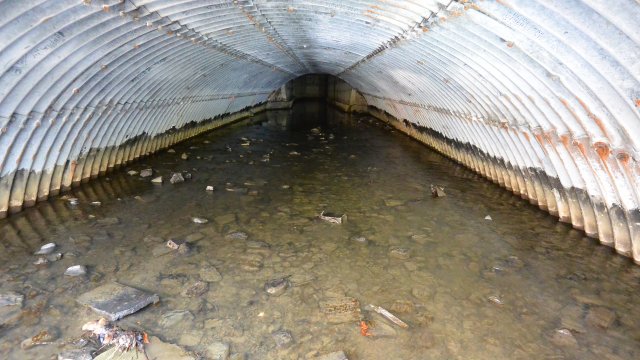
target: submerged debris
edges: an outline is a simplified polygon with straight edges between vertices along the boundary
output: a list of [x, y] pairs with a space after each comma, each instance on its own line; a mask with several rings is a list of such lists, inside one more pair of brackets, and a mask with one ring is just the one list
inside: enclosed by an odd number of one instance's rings
[[436, 185], [431, 184], [430, 186], [432, 197], [436, 198], [439, 197], [445, 197], [446, 195], [445, 190], [444, 192], [444, 187]]
[[330, 213], [326, 213], [323, 210], [319, 216], [319, 220], [320, 219], [327, 222], [337, 224], [341, 224], [346, 221], [347, 217], [346, 214], [338, 215]]
[[134, 330], [125, 330], [111, 323], [104, 318], [100, 319], [95, 321], [90, 321], [82, 326], [82, 331], [89, 331], [92, 335], [96, 337], [103, 348], [111, 347], [111, 346], [115, 347], [116, 351], [123, 352], [128, 352], [133, 350], [137, 353], [142, 353], [145, 359], [148, 359], [144, 345], [149, 343], [148, 336], [145, 332]]
[[209, 220], [205, 218], [197, 217], [192, 217], [192, 222], [193, 222], [197, 224], [205, 224], [209, 222]]
[[381, 307], [370, 304], [367, 307], [368, 310], [370, 310], [374, 311], [402, 328], [408, 328], [409, 326], [404, 322], [391, 313], [387, 310]]

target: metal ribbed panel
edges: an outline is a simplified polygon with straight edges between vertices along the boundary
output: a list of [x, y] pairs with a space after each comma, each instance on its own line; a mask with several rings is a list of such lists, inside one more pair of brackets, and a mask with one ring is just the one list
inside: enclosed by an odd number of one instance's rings
[[362, 92], [379, 117], [392, 121], [386, 113], [406, 122], [394, 122], [398, 127], [461, 162], [603, 242], [640, 262], [640, 36], [640, 5], [637, 1], [567, 0], [450, 1], [446, 0], [367, 1], [232, 0], [0, 0], [0, 214], [16, 210], [110, 169], [232, 119], [203, 122], [218, 115], [237, 112], [264, 102], [270, 93], [292, 79], [307, 73], [335, 74]]

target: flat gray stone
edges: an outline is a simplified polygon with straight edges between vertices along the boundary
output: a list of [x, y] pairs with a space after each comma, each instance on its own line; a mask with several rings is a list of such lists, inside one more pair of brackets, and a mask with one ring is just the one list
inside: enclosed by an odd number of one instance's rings
[[21, 316], [21, 311], [24, 299], [23, 295], [13, 292], [0, 293], [0, 326], [6, 325], [15, 321]]
[[221, 342], [213, 342], [208, 345], [206, 351], [208, 359], [217, 360], [227, 360], [229, 356], [230, 348], [229, 344]]
[[101, 286], [81, 295], [77, 300], [81, 304], [91, 307], [95, 311], [113, 321], [134, 313], [150, 304], [159, 302], [159, 296], [148, 292], [114, 282]]
[[59, 353], [57, 359], [60, 360], [92, 360], [93, 358], [91, 349], [76, 349], [72, 350], [67, 350]]
[[349, 360], [346, 355], [343, 351], [336, 351], [338, 352], [334, 352], [316, 357], [315, 359], [318, 360]]

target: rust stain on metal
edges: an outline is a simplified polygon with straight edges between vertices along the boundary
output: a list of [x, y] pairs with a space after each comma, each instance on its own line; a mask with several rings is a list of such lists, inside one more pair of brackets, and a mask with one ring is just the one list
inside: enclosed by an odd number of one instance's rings
[[636, 99], [635, 102], [635, 106], [640, 108], [640, 98], [638, 99]]
[[560, 138], [561, 142], [563, 143], [565, 147], [568, 147], [569, 145], [569, 136], [565, 134], [566, 135], [561, 135]]
[[617, 154], [616, 158], [626, 167], [629, 163], [630, 159], [630, 155], [628, 153], [624, 152], [621, 152]]
[[607, 144], [606, 144], [602, 142], [595, 142], [594, 145], [595, 149], [599, 156], [602, 161], [606, 164], [606, 160], [607, 160], [611, 152]]
[[609, 137], [606, 129], [604, 125], [600, 119], [594, 114], [590, 111], [589, 107], [579, 98], [576, 98], [581, 105], [587, 113], [589, 117], [593, 120], [603, 133], [606, 137]]

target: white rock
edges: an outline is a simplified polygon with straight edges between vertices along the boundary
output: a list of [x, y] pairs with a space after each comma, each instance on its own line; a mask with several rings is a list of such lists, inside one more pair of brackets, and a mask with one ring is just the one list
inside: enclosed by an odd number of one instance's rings
[[152, 183], [157, 184], [162, 184], [163, 182], [162, 176], [158, 176], [160, 177], [157, 177], [151, 180]]
[[71, 276], [78, 276], [85, 275], [87, 271], [86, 267], [82, 265], [75, 265], [70, 267], [65, 271], [64, 275]]
[[483, 219], [491, 221], [492, 219], [490, 215], [488, 215]]
[[78, 205], [79, 203], [79, 199], [74, 197], [67, 199], [68, 203], [73, 206]]
[[133, 176], [140, 174], [138, 173], [140, 172], [133, 170], [131, 170], [127, 172], [128, 175]]
[[207, 346], [207, 358], [213, 360], [227, 360], [229, 355], [229, 345], [225, 343], [219, 342], [213, 342]]
[[192, 222], [193, 222], [197, 224], [205, 224], [209, 222], [209, 220], [204, 218], [196, 217], [192, 217]]
[[209, 185], [207, 186], [206, 187], [206, 191], [214, 191], [214, 186]]
[[153, 175], [153, 170], [152, 168], [148, 168], [140, 171], [140, 176], [144, 178], [149, 177]]
[[41, 248], [34, 254], [37, 255], [46, 255], [52, 253], [56, 246], [56, 244], [52, 242], [41, 246]]

